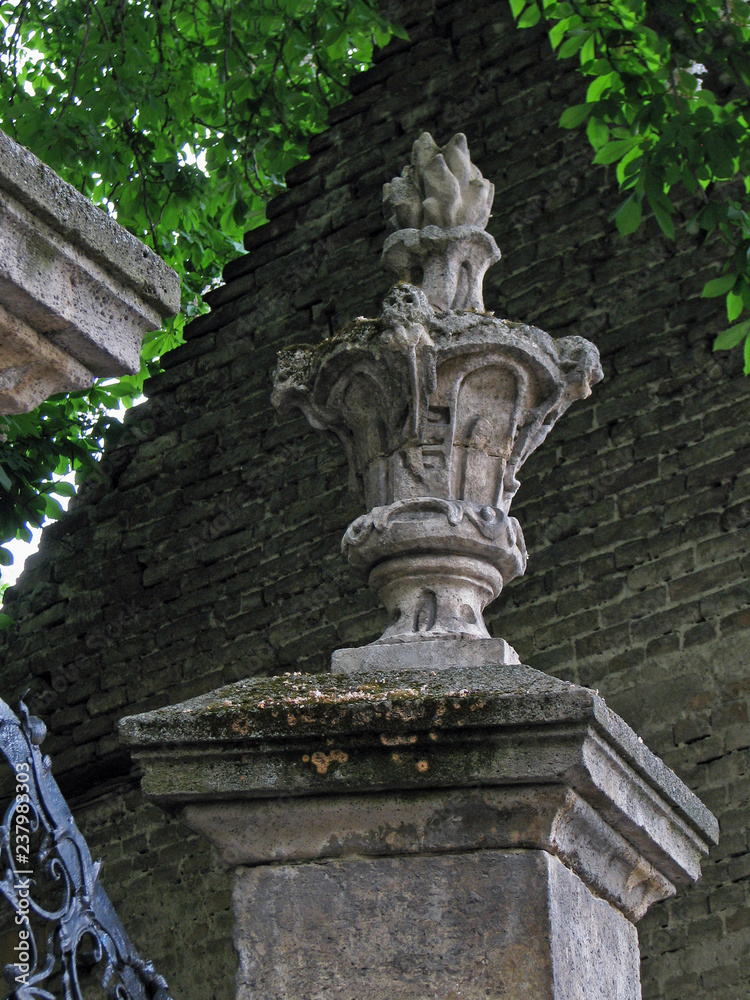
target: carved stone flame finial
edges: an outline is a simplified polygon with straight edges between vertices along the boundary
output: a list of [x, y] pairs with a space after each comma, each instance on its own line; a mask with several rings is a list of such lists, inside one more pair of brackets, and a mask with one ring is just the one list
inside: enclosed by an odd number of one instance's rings
[[500, 252], [494, 240], [485, 230], [490, 215], [495, 188], [471, 162], [465, 134], [459, 133], [441, 150], [427, 132], [414, 143], [411, 164], [403, 169], [402, 175], [384, 186], [384, 209], [389, 228], [397, 230], [386, 240], [383, 251], [383, 264], [400, 279], [422, 287], [431, 306], [441, 310], [468, 310], [484, 312], [482, 285], [485, 271], [500, 259]]
[[465, 134], [459, 133], [443, 148], [438, 147], [429, 133], [424, 133], [414, 144], [411, 164], [405, 167], [401, 175], [384, 186], [384, 207], [389, 229], [421, 229], [431, 226], [447, 229], [465, 225], [485, 229], [489, 219], [494, 195], [494, 185], [483, 178], [478, 168], [472, 164]]
[[[279, 410], [299, 407], [314, 427], [331, 431], [340, 438], [349, 459], [351, 489], [364, 499], [368, 511], [349, 526], [341, 544], [352, 565], [365, 571], [389, 611], [389, 625], [375, 646], [441, 639], [489, 639], [482, 612], [508, 581], [526, 571], [526, 550], [520, 524], [509, 513], [521, 466], [574, 400], [587, 396], [602, 374], [596, 347], [578, 336], [554, 340], [541, 330], [484, 314], [481, 293], [483, 273], [501, 254], [485, 230], [494, 190], [471, 163], [464, 135], [458, 135], [441, 151], [426, 132], [415, 144], [411, 165], [384, 189], [385, 204], [392, 225], [411, 224], [393, 233], [385, 243], [384, 262], [402, 278], [386, 297], [379, 319], [357, 319], [337, 335], [316, 345], [280, 352], [272, 400]], [[495, 640], [495, 662], [518, 662], [515, 652], [501, 640]]]

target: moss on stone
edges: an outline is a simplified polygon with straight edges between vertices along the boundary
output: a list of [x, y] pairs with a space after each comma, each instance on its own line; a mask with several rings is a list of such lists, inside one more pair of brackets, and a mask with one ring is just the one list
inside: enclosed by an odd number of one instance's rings
[[353, 732], [376, 729], [388, 731], [457, 727], [497, 724], [498, 720], [526, 722], [538, 717], [542, 709], [553, 717], [581, 717], [581, 710], [591, 712], [593, 693], [524, 667], [504, 668], [491, 667], [472, 669], [471, 677], [461, 669], [427, 672], [365, 673], [353, 676], [291, 673], [270, 678], [244, 680], [218, 689], [202, 697], [122, 721], [122, 733], [131, 744], [199, 740], [221, 741], [252, 740], [286, 736], [297, 727], [307, 733]]

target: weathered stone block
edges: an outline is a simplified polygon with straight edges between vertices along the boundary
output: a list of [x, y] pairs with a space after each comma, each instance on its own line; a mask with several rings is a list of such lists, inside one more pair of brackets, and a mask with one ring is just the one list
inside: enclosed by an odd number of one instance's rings
[[238, 870], [234, 889], [235, 943], [240, 959], [236, 995], [239, 1000], [285, 1000], [294, 996], [310, 1000], [348, 1000], [365, 996], [373, 1000], [426, 1000], [435, 996], [450, 1000], [609, 1000], [640, 1000], [637, 935], [634, 926], [606, 902], [597, 898], [557, 859], [541, 851], [484, 851], [461, 856], [389, 858]]

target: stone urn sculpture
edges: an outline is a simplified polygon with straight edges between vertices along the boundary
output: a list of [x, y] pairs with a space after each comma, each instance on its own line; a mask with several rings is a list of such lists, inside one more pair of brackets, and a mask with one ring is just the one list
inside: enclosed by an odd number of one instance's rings
[[[414, 144], [411, 166], [384, 188], [385, 212], [393, 232], [384, 243], [383, 262], [399, 279], [386, 298], [379, 318], [354, 320], [341, 333], [318, 344], [282, 351], [274, 377], [273, 403], [280, 411], [299, 406], [314, 427], [335, 433], [348, 453], [351, 489], [363, 498], [368, 511], [349, 525], [342, 544], [352, 566], [364, 571], [389, 612], [389, 624], [375, 645], [414, 643], [426, 640], [489, 640], [482, 611], [526, 566], [526, 550], [520, 523], [509, 513], [521, 466], [573, 401], [587, 396], [602, 376], [597, 348], [579, 336], [554, 339], [535, 327], [500, 319], [483, 310], [482, 281], [487, 268], [501, 257], [495, 241], [485, 230], [495, 190], [471, 162], [465, 136], [459, 133], [441, 150], [426, 132]], [[514, 651], [504, 642], [501, 662], [519, 662]]]

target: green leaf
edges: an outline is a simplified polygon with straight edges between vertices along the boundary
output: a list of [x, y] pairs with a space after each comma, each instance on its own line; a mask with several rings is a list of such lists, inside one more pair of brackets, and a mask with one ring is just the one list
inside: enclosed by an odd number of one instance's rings
[[568, 17], [563, 19], [551, 27], [548, 33], [553, 51], [557, 48], [564, 37], [573, 18]]
[[631, 148], [621, 158], [616, 167], [616, 175], [622, 190], [637, 186], [639, 193], [642, 193], [642, 188], [639, 184], [639, 180], [642, 172], [643, 162], [643, 149], [637, 141], [634, 141]]
[[8, 615], [4, 613], [0, 613], [0, 630], [6, 629], [12, 626], [15, 622], [13, 618]]
[[640, 226], [642, 215], [642, 204], [632, 197], [627, 199], [614, 215], [614, 220], [621, 235], [626, 236], [636, 231]]
[[594, 32], [589, 32], [582, 46], [580, 54], [580, 62], [582, 66], [587, 66], [595, 59], [596, 53]]
[[613, 71], [601, 75], [597, 75], [587, 89], [586, 101], [592, 103], [600, 100], [606, 91], [618, 85], [621, 81], [619, 74]]
[[528, 0], [509, 0], [512, 14], [514, 18], [518, 18], [526, 6]]
[[718, 178], [730, 178], [734, 173], [733, 156], [727, 144], [719, 132], [711, 131], [704, 138], [704, 146], [707, 153], [708, 163]]
[[586, 130], [587, 136], [593, 147], [598, 150], [606, 144], [609, 139], [610, 131], [609, 127], [600, 119], [593, 116], [589, 119]]
[[707, 298], [718, 297], [727, 293], [734, 287], [737, 277], [735, 274], [726, 274], [708, 281], [705, 285], [702, 292], [702, 297]]
[[592, 104], [576, 105], [566, 109], [562, 114], [559, 121], [560, 127], [567, 129], [575, 128], [588, 118], [592, 110]]
[[1, 465], [0, 467], [0, 484], [7, 492], [11, 491], [12, 487], [12, 481], [5, 471]]
[[535, 26], [541, 20], [541, 11], [534, 1], [533, 1], [517, 21], [518, 28], [526, 28]]
[[9, 566], [13, 564], [13, 556], [10, 550], [0, 545], [0, 566]]
[[744, 368], [743, 370], [745, 375], [750, 375], [750, 336], [748, 336], [745, 341], [744, 350]]
[[588, 37], [588, 32], [574, 35], [563, 42], [558, 52], [558, 58], [562, 59], [571, 57], [579, 51], [585, 43]]
[[594, 159], [594, 163], [606, 165], [621, 159], [627, 153], [631, 151], [638, 141], [635, 137], [632, 138], [616, 140], [608, 143], [598, 151]]
[[750, 332], [750, 318], [739, 324], [733, 326], [719, 334], [715, 339], [713, 345], [713, 351], [731, 349], [738, 345]]
[[64, 481], [55, 481], [52, 488], [53, 492], [61, 496], [70, 498], [76, 496], [76, 491], [74, 486], [72, 483]]
[[674, 225], [670, 214], [664, 208], [662, 203], [649, 195], [648, 200], [657, 222], [665, 236], [670, 239], [674, 239]]
[[744, 307], [743, 298], [743, 294], [736, 294], [731, 291], [727, 294], [726, 301], [727, 313], [729, 322], [732, 322], [737, 319], [742, 312]]
[[55, 497], [47, 496], [44, 507], [44, 513], [46, 517], [52, 520], [58, 520], [65, 514], [64, 510], [58, 501], [53, 498]]

